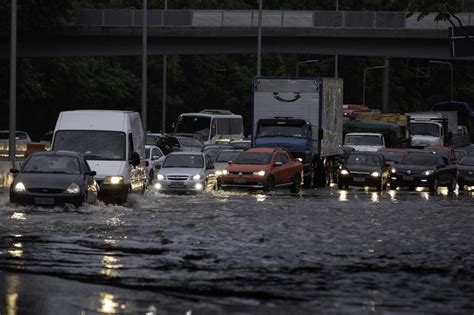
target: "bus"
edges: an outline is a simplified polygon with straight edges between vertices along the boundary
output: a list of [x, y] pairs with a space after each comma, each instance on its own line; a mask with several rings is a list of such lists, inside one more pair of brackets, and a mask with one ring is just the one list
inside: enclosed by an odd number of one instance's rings
[[243, 119], [241, 115], [237, 115], [227, 110], [211, 110], [207, 109], [196, 113], [184, 113], [178, 116], [174, 131], [175, 134], [192, 135], [196, 138], [202, 141], [203, 144], [219, 144], [228, 143], [232, 140], [238, 140], [243, 139]]

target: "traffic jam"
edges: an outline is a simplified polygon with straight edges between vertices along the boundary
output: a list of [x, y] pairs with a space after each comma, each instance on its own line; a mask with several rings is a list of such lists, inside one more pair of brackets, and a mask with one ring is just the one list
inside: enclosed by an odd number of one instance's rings
[[[125, 204], [130, 193], [143, 194], [148, 190], [160, 193], [202, 193], [220, 190], [260, 191], [267, 192], [278, 189], [287, 189], [289, 193], [298, 194], [303, 189], [333, 187], [340, 190], [357, 189], [380, 191], [393, 190], [414, 190], [435, 193], [441, 188], [450, 193], [470, 192], [474, 187], [474, 145], [470, 144], [474, 137], [474, 112], [468, 103], [446, 102], [434, 104], [429, 112], [385, 113], [357, 104], [342, 105], [342, 80], [329, 78], [297, 79], [260, 77], [253, 80], [252, 131], [245, 137], [243, 116], [225, 110], [207, 109], [194, 113], [182, 113], [177, 119], [174, 132], [169, 134], [151, 133], [144, 134], [139, 113], [127, 111], [95, 110], [76, 110], [60, 112], [50, 143], [34, 143], [25, 132], [17, 132], [17, 147], [18, 167], [11, 168], [6, 176], [3, 171], [3, 182], [9, 181], [10, 203], [49, 206], [70, 204], [76, 207], [99, 200], [113, 204]], [[2, 156], [8, 156], [8, 146], [2, 145]], [[2, 132], [2, 142], [8, 141], [8, 132]]]

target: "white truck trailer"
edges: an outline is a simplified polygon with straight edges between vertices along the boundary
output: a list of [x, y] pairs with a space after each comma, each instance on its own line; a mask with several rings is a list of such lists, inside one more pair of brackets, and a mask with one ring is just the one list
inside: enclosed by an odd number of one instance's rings
[[296, 78], [256, 77], [253, 82], [252, 121], [252, 140], [254, 146], [263, 147], [283, 147], [289, 150], [294, 157], [302, 160], [304, 168], [304, 186], [308, 188], [314, 186], [327, 186], [334, 177], [334, 167], [336, 163], [336, 158], [342, 154], [342, 140], [343, 135], [342, 126], [343, 80], [331, 78]]

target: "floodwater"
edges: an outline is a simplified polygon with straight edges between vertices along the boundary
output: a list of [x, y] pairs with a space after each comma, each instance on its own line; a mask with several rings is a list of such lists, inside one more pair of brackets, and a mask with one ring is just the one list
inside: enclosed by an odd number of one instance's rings
[[124, 206], [97, 204], [74, 209], [52, 208], [37, 208], [9, 205], [7, 191], [0, 192], [0, 314], [228, 314], [326, 314], [357, 313], [406, 314], [456, 313], [474, 314], [474, 197], [472, 193], [449, 195], [441, 189], [436, 195], [427, 192], [391, 191], [380, 193], [358, 189], [344, 191], [329, 188], [304, 191], [300, 196], [281, 191], [264, 194], [241, 192], [216, 192], [200, 195], [162, 195], [148, 190], [144, 196], [135, 196]]

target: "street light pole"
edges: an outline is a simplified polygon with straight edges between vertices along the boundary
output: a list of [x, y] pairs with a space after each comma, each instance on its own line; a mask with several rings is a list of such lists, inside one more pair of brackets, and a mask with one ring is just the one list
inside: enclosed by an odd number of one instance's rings
[[320, 61], [318, 60], [307, 60], [303, 61], [300, 61], [296, 63], [296, 77], [299, 77], [299, 65], [302, 64], [316, 63]]
[[453, 67], [452, 63], [443, 61], [431, 60], [430, 59], [429, 63], [438, 64], [442, 64], [449, 65], [450, 67], [450, 100], [453, 101]]
[[12, 164], [12, 168], [16, 168], [16, 99], [17, 63], [17, 0], [12, 0], [11, 9], [11, 35], [10, 68], [10, 93], [9, 116], [9, 155]]
[[262, 27], [262, 1], [264, 0], [259, 0], [258, 22], [258, 38], [257, 57], [257, 76], [261, 76], [261, 47]]
[[147, 121], [147, 0], [143, 0], [143, 14], [142, 37], [142, 94], [141, 111], [142, 121], [144, 133], [144, 140], [146, 143]]
[[366, 79], [367, 73], [369, 70], [378, 69], [383, 69], [387, 67], [385, 66], [376, 66], [372, 67], [367, 67], [364, 69], [363, 78], [363, 92], [362, 101], [362, 105], [365, 105], [366, 87]]
[[[166, 110], [167, 82], [167, 56], [165, 53], [163, 56], [163, 63], [162, 84], [162, 126], [161, 131], [162, 133], [166, 133]], [[165, 0], [164, 5], [164, 10], [167, 10], [167, 0]], [[163, 15], [163, 26], [164, 24], [164, 13]]]

